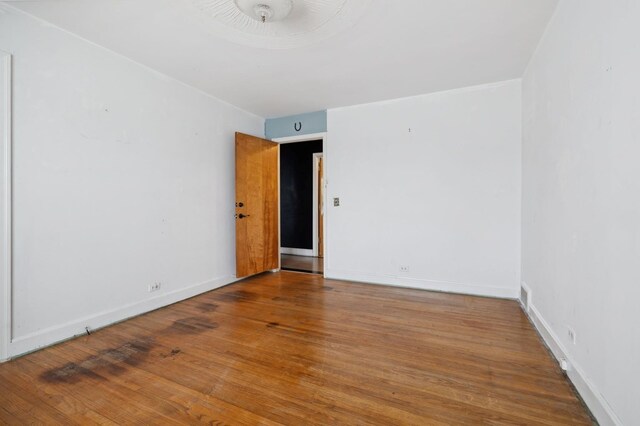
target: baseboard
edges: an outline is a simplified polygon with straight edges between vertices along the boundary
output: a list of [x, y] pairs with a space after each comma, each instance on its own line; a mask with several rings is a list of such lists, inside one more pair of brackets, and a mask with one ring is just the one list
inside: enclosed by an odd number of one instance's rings
[[519, 288], [515, 286], [511, 288], [473, 284], [411, 278], [388, 275], [372, 274], [350, 271], [331, 269], [325, 269], [324, 274], [325, 278], [351, 281], [371, 284], [384, 285], [425, 290], [472, 295], [479, 296], [512, 299], [517, 299], [519, 294]]
[[315, 255], [312, 249], [305, 249], [293, 248], [281, 247], [280, 252], [282, 253], [280, 254], [285, 254], [303, 256], [307, 256], [311, 257]]
[[559, 364], [563, 358], [569, 364], [566, 373], [580, 395], [600, 425], [622, 425], [622, 423], [602, 395], [588, 378], [581, 368], [573, 359], [556, 334], [530, 300], [528, 313], [525, 309], [525, 311], [549, 348]]
[[85, 326], [93, 330], [102, 328], [138, 315], [172, 304], [237, 281], [234, 275], [210, 280], [180, 289], [122, 307], [52, 327], [14, 339], [9, 343], [9, 357], [12, 358], [81, 335], [85, 333]]
[[521, 305], [525, 311], [526, 312], [528, 312], [530, 307], [532, 303], [532, 292], [529, 286], [523, 281], [522, 280], [521, 285], [519, 300]]

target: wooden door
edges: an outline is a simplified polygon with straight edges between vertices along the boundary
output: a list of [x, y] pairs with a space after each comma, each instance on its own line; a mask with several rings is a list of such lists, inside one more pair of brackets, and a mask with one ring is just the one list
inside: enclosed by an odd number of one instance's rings
[[236, 276], [240, 278], [279, 268], [278, 207], [279, 203], [278, 184], [278, 144], [256, 137], [236, 132], [235, 149], [236, 153]]

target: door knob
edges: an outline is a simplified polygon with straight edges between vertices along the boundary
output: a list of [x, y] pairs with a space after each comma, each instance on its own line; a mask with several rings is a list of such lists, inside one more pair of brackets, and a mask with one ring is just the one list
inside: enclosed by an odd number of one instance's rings
[[244, 206], [243, 202], [238, 202], [240, 203], [236, 203], [236, 207], [242, 207]]
[[248, 217], [251, 215], [247, 215], [240, 213], [239, 215], [238, 213], [238, 218], [241, 219], [246, 218], [244, 217]]

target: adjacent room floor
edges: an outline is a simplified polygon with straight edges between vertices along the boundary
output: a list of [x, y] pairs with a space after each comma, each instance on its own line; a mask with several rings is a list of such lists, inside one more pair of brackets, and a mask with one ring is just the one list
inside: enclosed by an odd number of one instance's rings
[[281, 254], [281, 269], [285, 270], [303, 272], [322, 274], [324, 273], [324, 259], [320, 257], [315, 257]]
[[213, 424], [422, 424], [591, 424], [589, 416], [516, 302], [328, 280], [317, 275], [282, 272], [257, 276], [0, 365], [0, 423], [55, 423], [182, 424], [202, 422]]

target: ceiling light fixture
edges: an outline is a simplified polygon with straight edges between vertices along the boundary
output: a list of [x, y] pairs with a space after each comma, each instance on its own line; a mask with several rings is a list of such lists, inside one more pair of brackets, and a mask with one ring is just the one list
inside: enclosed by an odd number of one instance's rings
[[239, 10], [249, 17], [263, 23], [280, 21], [286, 18], [290, 14], [293, 7], [293, 0], [233, 0]]
[[199, 22], [205, 30], [227, 41], [255, 48], [274, 49], [290, 49], [304, 47], [326, 39], [354, 27], [356, 23], [375, 7], [378, 7], [387, 0], [180, 0], [189, 2], [202, 12], [202, 22]]

